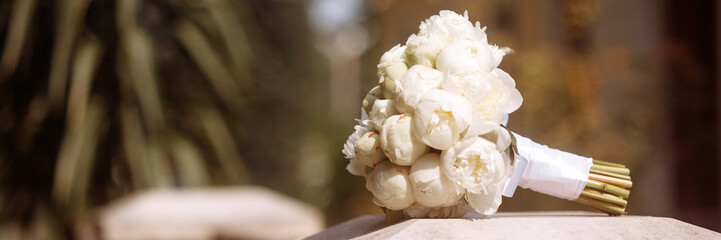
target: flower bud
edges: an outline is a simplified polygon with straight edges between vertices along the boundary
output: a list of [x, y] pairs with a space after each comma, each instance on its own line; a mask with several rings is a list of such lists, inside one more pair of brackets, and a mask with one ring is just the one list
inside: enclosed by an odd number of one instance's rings
[[408, 176], [410, 168], [406, 166], [399, 166], [386, 161], [377, 165], [369, 174], [366, 180], [366, 188], [374, 194], [373, 202], [377, 205], [393, 210], [399, 210], [404, 209], [412, 205], [415, 201], [412, 186]]
[[356, 158], [367, 166], [371, 167], [375, 167], [377, 163], [385, 160], [385, 156], [382, 150], [380, 150], [380, 135], [378, 131], [369, 131], [361, 136], [356, 142], [354, 146], [356, 153]]
[[385, 67], [385, 72], [387, 77], [386, 80], [390, 79], [395, 81], [399, 80], [404, 76], [408, 69], [408, 67], [402, 62], [394, 62], [386, 68]]
[[405, 166], [410, 166], [418, 158], [428, 152], [431, 149], [414, 137], [411, 131], [411, 127], [412, 117], [405, 114], [391, 116], [384, 121], [381, 132], [381, 146], [386, 156], [395, 164]]
[[379, 84], [382, 88], [383, 97], [387, 99], [393, 98], [393, 94], [396, 87], [396, 82], [400, 80], [408, 70], [407, 66], [403, 63], [394, 63], [386, 69], [386, 75], [382, 76], [383, 81]]
[[395, 94], [394, 97], [396, 108], [399, 112], [406, 113], [412, 113], [415, 109], [421, 96], [428, 90], [439, 86], [443, 79], [443, 74], [439, 71], [429, 67], [421, 65], [415, 65], [409, 69], [406, 73], [400, 80], [396, 82]]
[[344, 148], [343, 148], [342, 152], [345, 156], [346, 159], [351, 159], [356, 158], [355, 151], [355, 144], [362, 135], [372, 130], [372, 125], [371, 120], [367, 119], [362, 120], [357, 120], [359, 125], [354, 126], [355, 131], [350, 135], [344, 144]]
[[368, 92], [365, 98], [363, 99], [362, 104], [363, 107], [367, 114], [368, 113], [372, 110], [372, 109], [374, 102], [378, 99], [383, 99], [382, 90], [380, 86], [376, 86]]
[[458, 140], [462, 132], [467, 129], [472, 120], [472, 111], [471, 106], [466, 99], [458, 95], [452, 94], [442, 90], [436, 89], [429, 89], [421, 98], [415, 112], [413, 128], [415, 136], [422, 142], [434, 148], [441, 150], [447, 149], [454, 145]]
[[385, 99], [381, 100], [376, 100], [369, 114], [370, 119], [371, 119], [375, 129], [380, 130], [382, 127], [383, 123], [388, 117], [399, 114], [394, 105], [394, 101], [389, 99]]
[[450, 180], [445, 175], [440, 169], [440, 155], [437, 153], [427, 153], [414, 162], [411, 168], [409, 176], [414, 190], [414, 195], [417, 202], [426, 207], [446, 207], [456, 205], [463, 195], [464, 190]]
[[377, 66], [380, 79], [379, 84], [381, 87], [384, 98], [389, 99], [393, 97], [393, 92], [395, 88], [396, 81], [400, 80], [408, 69], [406, 64], [405, 53], [406, 47], [398, 44], [382, 55], [380, 62]]
[[[390, 75], [393, 79], [397, 80], [396, 76], [399, 76], [395, 74], [391, 74], [388, 70], [393, 65], [397, 63], [402, 63], [403, 67], [399, 66], [401, 65], [396, 66], [396, 70], [404, 68], [407, 69], [406, 63], [406, 57], [405, 53], [406, 47], [398, 44], [386, 52], [382, 55], [379, 63], [377, 66], [379, 76], [384, 75]], [[403, 73], [400, 73], [402, 77]]]

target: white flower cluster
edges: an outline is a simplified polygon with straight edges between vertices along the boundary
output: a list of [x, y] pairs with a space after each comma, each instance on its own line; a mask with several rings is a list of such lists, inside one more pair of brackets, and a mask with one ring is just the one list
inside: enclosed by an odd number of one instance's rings
[[372, 89], [363, 101], [363, 117], [346, 143], [343, 151], [350, 162], [347, 168], [352, 174], [366, 177], [366, 188], [374, 194], [374, 203], [389, 210], [402, 211], [407, 217], [459, 217], [471, 210], [487, 215], [495, 213], [501, 202], [502, 190], [512, 171], [509, 156], [505, 153], [511, 143], [511, 135], [500, 125], [503, 117], [519, 108], [523, 100], [513, 78], [498, 67], [505, 53], [496, 46], [488, 43], [484, 28], [471, 24], [466, 14], [460, 15], [451, 11], [441, 11], [439, 15], [435, 15], [421, 23], [419, 32], [410, 36], [405, 45], [397, 45], [383, 55], [378, 65], [379, 85]]

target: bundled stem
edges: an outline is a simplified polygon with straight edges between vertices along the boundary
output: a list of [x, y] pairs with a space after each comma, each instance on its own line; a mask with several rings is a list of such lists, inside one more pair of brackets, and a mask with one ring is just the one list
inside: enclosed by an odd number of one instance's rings
[[593, 164], [590, 171], [588, 180], [584, 190], [576, 201], [583, 204], [593, 207], [610, 215], [619, 215], [626, 214], [625, 208], [627, 204], [627, 199], [630, 194], [630, 190], [632, 183], [630, 175], [630, 169], [626, 168], [624, 165], [620, 164], [597, 160], [593, 160]]

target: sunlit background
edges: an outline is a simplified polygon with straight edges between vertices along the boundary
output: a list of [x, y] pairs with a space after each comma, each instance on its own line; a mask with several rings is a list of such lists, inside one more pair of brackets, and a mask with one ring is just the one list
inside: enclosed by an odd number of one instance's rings
[[[716, 1], [622, 1], [560, 0], [550, 1], [333, 0], [283, 1], [245, 0], [69, 0], [14, 0], [0, 2], [0, 204], [0, 229], [12, 229], [19, 238], [31, 238], [38, 228], [58, 238], [79, 238], [97, 235], [97, 213], [115, 200], [147, 190], [260, 185], [314, 206], [322, 212], [328, 226], [365, 214], [382, 214], [364, 185], [364, 179], [348, 174], [341, 148], [360, 114], [361, 99], [378, 81], [376, 66], [382, 53], [417, 31], [421, 21], [443, 9], [467, 11], [470, 19], [488, 27], [489, 42], [514, 49], [516, 54], [505, 57], [500, 67], [513, 76], [525, 100], [521, 108], [510, 116], [509, 128], [542, 144], [591, 157], [625, 164], [631, 169], [634, 183], [627, 210], [629, 214], [672, 217], [721, 232], [721, 156], [718, 150], [721, 145], [721, 84], [721, 5]], [[589, 210], [584, 205], [520, 189], [513, 198], [505, 198], [499, 211]]]

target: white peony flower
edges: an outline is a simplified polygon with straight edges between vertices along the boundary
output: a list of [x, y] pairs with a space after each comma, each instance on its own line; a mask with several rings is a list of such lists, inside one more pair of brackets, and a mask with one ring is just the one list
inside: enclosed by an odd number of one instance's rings
[[512, 173], [509, 156], [499, 151], [496, 144], [481, 137], [477, 137], [459, 142], [454, 147], [442, 152], [441, 157], [441, 168], [446, 175], [453, 181], [466, 189], [466, 195], [465, 199], [473, 209], [482, 214], [487, 215], [491, 215], [496, 212], [502, 201], [501, 197], [504, 186]]
[[420, 98], [428, 89], [437, 88], [443, 80], [443, 75], [441, 72], [429, 67], [421, 65], [415, 65], [409, 69], [406, 73], [400, 80], [396, 82], [396, 87], [394, 93], [394, 99], [396, 108], [399, 112], [406, 113], [412, 113]]
[[[438, 56], [436, 62], [436, 68], [440, 71], [447, 74], [453, 74], [459, 72], [480, 71], [489, 72], [498, 67], [503, 56], [503, 52], [499, 50], [497, 46], [492, 46], [483, 41], [473, 41], [465, 39], [457, 39], [444, 47]], [[494, 51], [501, 54], [494, 54]]]
[[369, 131], [364, 134], [358, 139], [354, 145], [355, 150], [357, 159], [369, 167], [375, 167], [378, 163], [382, 161], [386, 158], [383, 152], [380, 148], [380, 135], [378, 131]]
[[382, 127], [383, 123], [388, 117], [399, 114], [395, 107], [394, 101], [389, 99], [385, 99], [381, 100], [376, 100], [369, 114], [370, 119], [371, 119], [375, 129], [380, 130]]
[[381, 59], [377, 67], [378, 68], [379, 84], [382, 88], [382, 93], [385, 98], [392, 98], [393, 92], [395, 88], [396, 81], [400, 80], [408, 69], [406, 63], [405, 54], [406, 46], [401, 46], [400, 44], [395, 46], [382, 55]]
[[344, 145], [342, 152], [345, 156], [345, 158], [350, 160], [350, 161], [346, 168], [351, 174], [359, 176], [365, 176], [365, 168], [359, 166], [363, 163], [356, 159], [355, 143], [360, 139], [362, 135], [372, 130], [371, 120], [367, 119], [356, 119], [358, 125], [354, 126], [355, 131], [348, 138]]
[[454, 145], [459, 139], [462, 132], [466, 130], [472, 121], [472, 108], [468, 101], [463, 97], [438, 89], [432, 89], [427, 91], [421, 98], [418, 104], [414, 115], [413, 130], [416, 137], [422, 142], [434, 148], [441, 150], [447, 149]]
[[364, 109], [366, 113], [370, 113], [374, 104], [376, 100], [380, 99], [384, 99], [383, 95], [382, 94], [382, 90], [380, 86], [376, 86], [368, 92], [362, 102], [363, 109]]
[[446, 207], [456, 205], [464, 193], [464, 189], [455, 184], [449, 179], [445, 175], [440, 169], [440, 155], [437, 153], [427, 153], [414, 162], [411, 167], [409, 176], [414, 190], [414, 195], [417, 202], [422, 205], [428, 207]]
[[506, 73], [501, 70], [496, 68], [489, 73], [480, 71], [464, 72], [459, 72], [448, 75], [444, 78], [441, 88], [450, 92], [463, 96], [469, 101], [473, 108], [474, 117], [479, 120], [491, 121], [496, 124], [500, 124], [505, 114], [510, 113], [519, 108], [523, 100], [521, 94], [515, 87], [515, 81]]
[[466, 39], [487, 42], [487, 37], [485, 33], [485, 28], [481, 28], [478, 22], [475, 27], [468, 19], [466, 11], [463, 16], [451, 11], [443, 10], [437, 15], [432, 16], [420, 24], [419, 28], [419, 32], [410, 36], [406, 43], [407, 47], [406, 52], [409, 66], [420, 64], [430, 67], [435, 67], [436, 57], [447, 44], [457, 39]]
[[468, 211], [473, 211], [468, 205], [465, 201], [459, 201], [456, 205], [445, 207], [440, 207], [434, 208], [426, 207], [418, 203], [416, 203], [405, 209], [403, 209], [403, 214], [410, 218], [460, 218], [464, 216]]
[[380, 163], [371, 171], [366, 180], [366, 188], [374, 194], [373, 202], [377, 205], [385, 207], [391, 210], [399, 210], [404, 209], [412, 205], [415, 201], [412, 186], [408, 176], [410, 168], [406, 166], [399, 166], [386, 161]]
[[405, 114], [390, 116], [383, 124], [381, 132], [381, 146], [386, 156], [395, 164], [405, 166], [410, 166], [418, 158], [428, 152], [431, 149], [415, 138], [412, 133], [411, 128], [412, 117]]
[[441, 168], [446, 176], [454, 182], [467, 190], [467, 193], [482, 193], [486, 194], [491, 193], [500, 185], [502, 186], [509, 177], [511, 172], [510, 160], [507, 155], [497, 150], [496, 144], [480, 137], [476, 137], [459, 142], [451, 148], [441, 153]]

